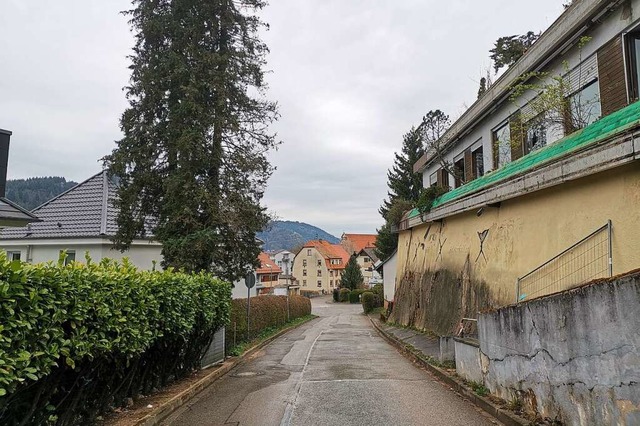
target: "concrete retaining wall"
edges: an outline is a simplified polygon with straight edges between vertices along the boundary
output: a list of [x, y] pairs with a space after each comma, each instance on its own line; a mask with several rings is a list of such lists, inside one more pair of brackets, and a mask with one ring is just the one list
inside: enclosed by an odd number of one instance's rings
[[454, 338], [455, 352], [456, 373], [466, 380], [479, 383], [483, 383], [483, 377], [480, 360], [480, 351], [478, 343], [467, 339]]
[[636, 273], [612, 281], [594, 284], [544, 298], [480, 315], [478, 326], [484, 384], [493, 393], [507, 400], [520, 399], [525, 408], [544, 418], [555, 419], [567, 424], [640, 424], [640, 274]]

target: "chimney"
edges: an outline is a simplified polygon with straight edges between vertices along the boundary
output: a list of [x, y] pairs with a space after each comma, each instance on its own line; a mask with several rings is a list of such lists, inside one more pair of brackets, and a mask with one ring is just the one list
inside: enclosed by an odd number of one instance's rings
[[0, 129], [0, 197], [5, 197], [6, 187], [7, 174], [8, 162], [9, 148], [10, 138], [13, 132], [6, 130]]

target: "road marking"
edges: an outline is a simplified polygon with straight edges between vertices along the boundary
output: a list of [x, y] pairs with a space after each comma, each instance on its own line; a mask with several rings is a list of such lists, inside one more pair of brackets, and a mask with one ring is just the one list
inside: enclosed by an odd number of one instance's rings
[[293, 413], [295, 409], [299, 394], [302, 386], [304, 373], [309, 363], [309, 360], [313, 349], [319, 338], [321, 337], [325, 330], [322, 330], [314, 340], [309, 350], [304, 364], [301, 373], [300, 378], [296, 384], [295, 389], [295, 396], [292, 402], [288, 403], [286, 408], [280, 426], [290, 426]]

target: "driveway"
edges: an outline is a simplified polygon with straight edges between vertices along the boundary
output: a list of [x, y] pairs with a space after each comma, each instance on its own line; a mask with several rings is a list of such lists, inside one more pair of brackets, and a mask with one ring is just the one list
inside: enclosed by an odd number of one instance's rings
[[321, 317], [276, 339], [248, 360], [217, 381], [168, 419], [165, 424], [180, 425], [417, 425], [489, 425], [498, 423], [440, 383], [428, 373], [416, 367], [382, 339], [372, 327], [360, 305], [334, 304], [329, 297], [312, 299], [313, 313]]

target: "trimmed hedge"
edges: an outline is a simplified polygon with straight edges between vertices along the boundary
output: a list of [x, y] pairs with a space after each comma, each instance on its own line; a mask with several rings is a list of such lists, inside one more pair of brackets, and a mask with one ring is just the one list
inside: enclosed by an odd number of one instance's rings
[[349, 301], [351, 304], [355, 304], [360, 303], [360, 294], [362, 293], [357, 290], [351, 290], [350, 294], [349, 295]]
[[376, 296], [373, 292], [369, 291], [365, 291], [362, 295], [362, 304], [365, 315], [366, 314], [372, 311], [376, 306]]
[[339, 302], [339, 290], [338, 288], [334, 288], [332, 291], [332, 295], [334, 303], [335, 302]]
[[93, 424], [99, 414], [122, 404], [127, 398], [150, 392], [190, 373], [197, 368], [216, 331], [229, 320], [231, 286], [205, 274], [190, 275], [171, 271], [139, 271], [125, 260], [122, 264], [106, 260], [96, 264], [87, 259], [87, 265], [73, 262], [66, 266], [52, 263], [37, 265], [7, 261], [5, 253], [0, 253], [0, 424]]
[[[256, 337], [263, 329], [284, 325], [287, 321], [287, 296], [262, 295], [262, 296], [251, 297], [250, 306], [250, 322], [249, 339]], [[245, 341], [247, 341], [247, 298], [241, 299], [233, 299], [231, 303], [231, 314], [230, 324], [226, 334], [226, 343], [227, 353], [234, 345], [234, 332], [235, 334], [235, 344]], [[306, 316], [311, 314], [311, 303], [310, 299], [300, 296], [294, 295], [289, 297], [289, 320]]]
[[341, 288], [343, 289], [340, 289], [339, 297], [339, 301], [341, 302], [345, 302], [349, 301], [350, 291], [350, 290], [346, 288]]

